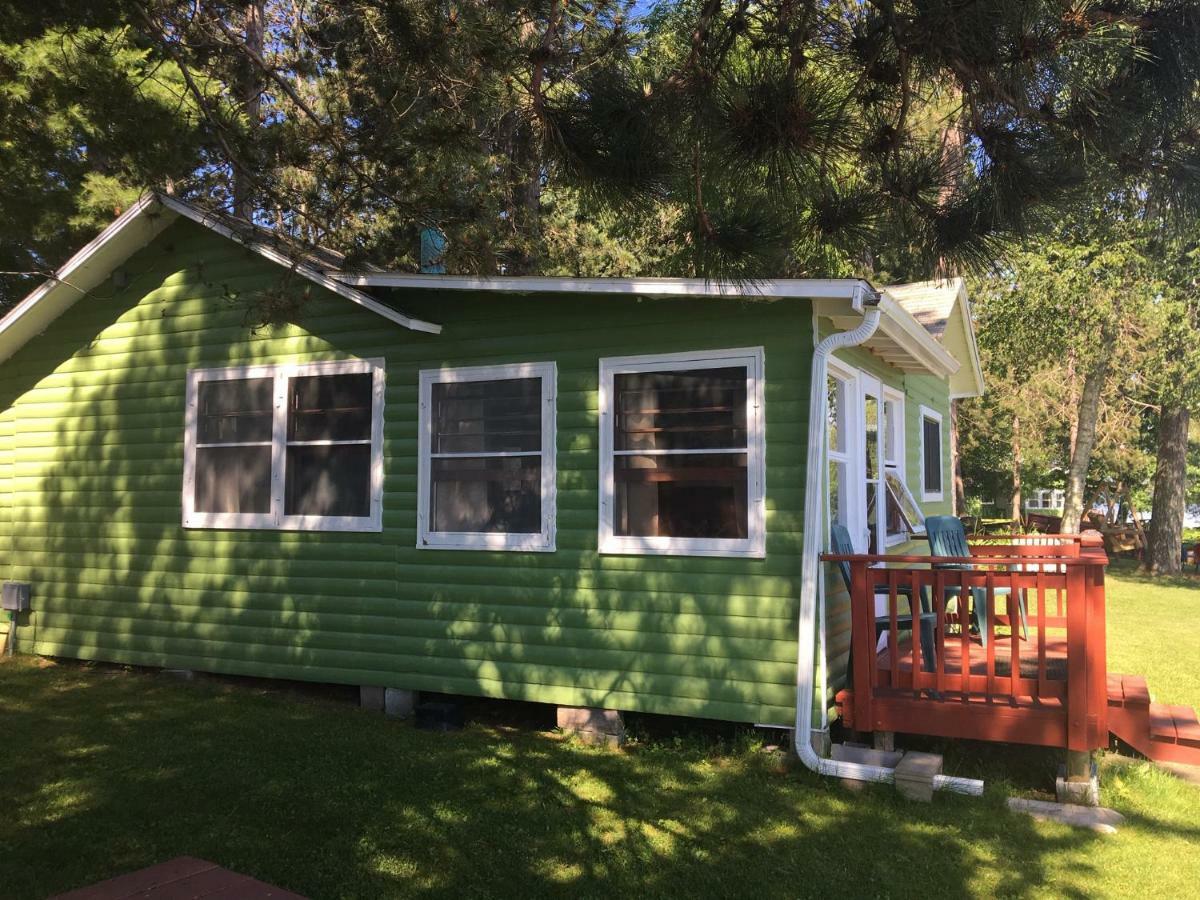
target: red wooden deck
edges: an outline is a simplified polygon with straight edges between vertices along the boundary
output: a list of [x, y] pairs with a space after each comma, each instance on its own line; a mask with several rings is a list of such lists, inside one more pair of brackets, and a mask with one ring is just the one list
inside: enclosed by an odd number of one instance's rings
[[219, 867], [212, 863], [190, 857], [179, 857], [160, 864], [57, 896], [54, 900], [130, 900], [137, 897], [146, 900], [267, 900], [305, 900], [302, 896]]
[[[843, 723], [859, 731], [887, 731], [1039, 745], [1086, 751], [1108, 746], [1110, 733], [1152, 759], [1200, 765], [1200, 722], [1192, 708], [1154, 703], [1143, 677], [1108, 674], [1106, 669], [1104, 571], [1108, 561], [1096, 536], [1041, 535], [984, 538], [971, 544], [972, 557], [950, 560], [944, 558], [826, 555], [824, 559], [851, 564], [852, 645], [853, 682], [836, 696]], [[900, 590], [924, 599], [934, 617], [933, 648], [918, 648], [912, 632], [899, 627], [909, 607]], [[977, 606], [982, 611], [987, 644], [968, 626], [964, 613]], [[1017, 597], [1024, 601], [1026, 629], [1017, 627]], [[884, 616], [884, 647], [878, 648], [876, 616]], [[932, 569], [946, 563], [966, 565], [964, 569]]]
[[[1104, 601], [1104, 568], [1108, 561], [1102, 550], [1076, 535], [992, 538], [973, 544], [969, 558], [949, 559], [924, 556], [825, 556], [850, 563], [851, 579], [853, 682], [836, 698], [845, 723], [860, 731], [888, 731], [970, 739], [1025, 743], [1086, 751], [1108, 745]], [[899, 627], [908, 605], [900, 590], [926, 599], [927, 613], [934, 613], [933, 646], [923, 654], [914, 647], [914, 634]], [[979, 607], [987, 644], [969, 626], [967, 613]], [[876, 615], [885, 617], [883, 648], [876, 650]], [[1024, 601], [1026, 629], [1017, 627], [1017, 597]], [[884, 610], [876, 612], [876, 597], [886, 598]], [[932, 568], [949, 563], [967, 568]]]

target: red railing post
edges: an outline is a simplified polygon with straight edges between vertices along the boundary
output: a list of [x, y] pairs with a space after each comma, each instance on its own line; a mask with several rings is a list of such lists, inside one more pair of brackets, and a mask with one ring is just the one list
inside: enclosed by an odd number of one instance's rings
[[1066, 572], [1067, 664], [1067, 749], [1073, 751], [1088, 751], [1092, 749], [1089, 732], [1089, 659], [1087, 643], [1089, 635], [1090, 616], [1087, 587], [1088, 581], [1084, 567], [1077, 565], [1069, 565]]
[[1108, 743], [1107, 702], [1106, 619], [1105, 573], [1104, 565], [1097, 561], [1088, 563], [1086, 569], [1089, 614], [1088, 655], [1088, 666], [1090, 709], [1089, 715], [1090, 741], [1094, 748], [1106, 747]]
[[855, 723], [863, 730], [874, 731], [873, 699], [876, 680], [875, 676], [877, 664], [874, 634], [874, 598], [868, 584], [868, 562], [857, 560], [850, 563], [851, 571], [851, 633], [854, 688]]

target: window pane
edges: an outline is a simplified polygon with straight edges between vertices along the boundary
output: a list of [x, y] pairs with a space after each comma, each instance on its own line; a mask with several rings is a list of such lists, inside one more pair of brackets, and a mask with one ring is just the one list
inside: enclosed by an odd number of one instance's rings
[[307, 515], [364, 517], [370, 515], [370, 479], [371, 447], [366, 444], [345, 445], [289, 446], [287, 450], [284, 513], [288, 515]]
[[904, 482], [896, 472], [889, 472], [885, 475], [889, 496], [889, 502], [894, 505], [896, 514], [900, 517], [899, 527], [893, 529], [891, 519], [889, 519], [889, 533], [898, 533], [902, 530], [907, 531], [913, 531], [924, 525], [924, 517], [914, 498]]
[[848, 508], [845, 494], [846, 488], [846, 463], [833, 461], [829, 465], [829, 507], [830, 519], [832, 523], [846, 525], [848, 524]]
[[864, 399], [864, 412], [866, 476], [869, 480], [877, 480], [879, 476], [879, 423], [878, 416], [879, 410], [878, 401], [873, 397], [867, 395]]
[[884, 422], [883, 428], [884, 440], [884, 454], [885, 464], [892, 465], [897, 465], [897, 429], [899, 425], [897, 418], [897, 405], [895, 401], [885, 401], [883, 406]]
[[748, 467], [746, 454], [649, 455], [618, 456], [614, 458], [615, 504], [614, 534], [622, 536], [647, 536], [693, 538], [743, 539], [748, 536], [748, 507], [747, 503]]
[[370, 440], [371, 429], [373, 374], [367, 373], [294, 377], [289, 379], [288, 415], [287, 432], [289, 441], [340, 440]]
[[846, 443], [845, 418], [847, 409], [845, 400], [846, 396], [846, 384], [839, 379], [831, 377], [827, 379], [828, 409], [828, 444], [830, 449], [836, 452], [846, 452]]
[[430, 531], [441, 532], [497, 533], [523, 533], [536, 534], [541, 532], [541, 457], [498, 457], [435, 459], [431, 461]]
[[746, 392], [747, 370], [743, 365], [734, 367], [667, 372], [618, 374], [614, 379], [615, 402], [614, 445], [617, 450], [731, 449], [747, 447]]
[[271, 446], [235, 446], [230, 447], [198, 447], [195, 452], [195, 480], [194, 503], [196, 512], [213, 513], [270, 513]]
[[924, 476], [924, 490], [935, 493], [942, 491], [942, 472], [940, 423], [933, 419], [923, 418]]
[[529, 452], [541, 450], [541, 378], [534, 377], [491, 381], [453, 382], [433, 384], [431, 397], [432, 405], [433, 453]]
[[198, 386], [197, 443], [269, 442], [272, 438], [272, 408], [273, 378], [256, 378], [252, 379], [200, 380]]

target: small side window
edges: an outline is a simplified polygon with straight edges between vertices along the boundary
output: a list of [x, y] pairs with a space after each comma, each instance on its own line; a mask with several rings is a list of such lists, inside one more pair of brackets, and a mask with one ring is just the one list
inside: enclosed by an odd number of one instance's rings
[[943, 497], [943, 475], [944, 467], [942, 425], [942, 415], [926, 407], [921, 407], [922, 469], [922, 499], [926, 501], [941, 501]]

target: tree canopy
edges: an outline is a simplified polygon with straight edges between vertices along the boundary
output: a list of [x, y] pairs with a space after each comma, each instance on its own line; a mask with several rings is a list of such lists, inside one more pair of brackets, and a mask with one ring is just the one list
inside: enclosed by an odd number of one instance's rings
[[[939, 268], [978, 268], [1058, 213], [1136, 183], [1168, 218], [1192, 215], [1200, 204], [1200, 115], [1200, 4], [1191, 0], [922, 0], [684, 0], [655, 3], [639, 18], [628, 1], [265, 0], [194, 3], [176, 0], [10, 3], [0, 21], [0, 124], [6, 137], [0, 163], [11, 189], [0, 201], [0, 251], [7, 271], [41, 273], [143, 187], [165, 188], [386, 266], [415, 267], [416, 232], [432, 224], [448, 233], [452, 271], [542, 272], [587, 268], [738, 279], [861, 272], [920, 278]], [[9, 275], [0, 302], [24, 293], [30, 279]]]

